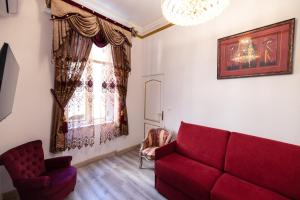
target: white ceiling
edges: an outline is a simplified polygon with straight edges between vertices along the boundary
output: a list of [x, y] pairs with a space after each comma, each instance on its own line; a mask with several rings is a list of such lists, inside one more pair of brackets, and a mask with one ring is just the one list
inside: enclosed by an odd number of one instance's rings
[[103, 15], [113, 19], [123, 24], [131, 27], [135, 27], [139, 32], [139, 34], [145, 34], [163, 25], [167, 24], [167, 21], [163, 18], [160, 4], [161, 0], [73, 0]]

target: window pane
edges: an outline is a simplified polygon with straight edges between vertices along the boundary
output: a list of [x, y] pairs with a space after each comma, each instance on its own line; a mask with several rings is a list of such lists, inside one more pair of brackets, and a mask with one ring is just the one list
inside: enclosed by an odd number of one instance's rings
[[107, 45], [106, 47], [102, 48], [100, 48], [95, 45], [93, 45], [90, 55], [90, 59], [97, 61], [108, 63], [113, 63], [112, 58], [111, 49], [111, 45]]
[[[85, 120], [86, 102], [86, 98], [85, 91], [83, 85], [82, 83], [81, 85], [81, 86], [76, 88], [75, 92], [74, 92], [73, 96], [70, 100], [67, 107], [68, 111], [68, 116], [69, 120], [74, 121], [80, 121]], [[85, 74], [84, 73], [81, 79], [81, 84], [82, 82], [83, 83], [85, 78]]]
[[71, 123], [70, 128], [72, 128], [94, 124], [110, 122], [114, 122], [115, 104], [115, 100], [116, 92], [115, 85], [116, 87], [112, 61], [111, 48], [110, 44], [103, 48], [99, 48], [93, 44], [89, 61], [84, 71], [81, 79], [82, 85], [77, 88], [73, 96], [69, 102], [68, 107], [67, 115], [70, 123]]
[[101, 121], [102, 122], [104, 122], [105, 118], [105, 112], [103, 112], [105, 109], [104, 99], [105, 97], [103, 93], [102, 92], [102, 83], [104, 79], [104, 67], [106, 67], [102, 64], [93, 63], [93, 77], [95, 77], [94, 82], [94, 97], [93, 101], [94, 113], [94, 119], [97, 119]]

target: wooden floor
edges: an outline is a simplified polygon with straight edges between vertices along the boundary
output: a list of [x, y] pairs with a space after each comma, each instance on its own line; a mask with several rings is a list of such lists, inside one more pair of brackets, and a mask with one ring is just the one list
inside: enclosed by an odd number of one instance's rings
[[[68, 196], [67, 200], [165, 200], [165, 198], [156, 191], [154, 187], [154, 173], [153, 169], [138, 169], [139, 162], [138, 151], [131, 151], [118, 156], [113, 156], [101, 160], [78, 169], [78, 174], [76, 187], [74, 192]], [[145, 167], [153, 167], [153, 163], [145, 162]]]
[[[65, 200], [165, 200], [165, 198], [156, 191], [154, 187], [154, 173], [153, 169], [139, 169], [139, 162], [138, 151], [134, 150], [118, 156], [111, 156], [80, 168], [78, 168], [77, 183], [74, 192], [69, 195]], [[6, 200], [20, 200], [16, 191], [11, 193], [4, 198]], [[153, 163], [145, 161], [145, 167], [153, 167]]]

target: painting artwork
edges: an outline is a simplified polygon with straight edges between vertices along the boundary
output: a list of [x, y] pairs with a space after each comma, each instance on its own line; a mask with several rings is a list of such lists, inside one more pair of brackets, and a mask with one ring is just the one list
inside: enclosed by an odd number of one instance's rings
[[295, 19], [291, 19], [286, 21], [281, 22], [249, 31], [219, 39], [218, 40], [218, 61], [217, 78], [222, 79], [243, 77], [247, 77], [282, 74], [292, 74], [293, 56], [294, 33]]

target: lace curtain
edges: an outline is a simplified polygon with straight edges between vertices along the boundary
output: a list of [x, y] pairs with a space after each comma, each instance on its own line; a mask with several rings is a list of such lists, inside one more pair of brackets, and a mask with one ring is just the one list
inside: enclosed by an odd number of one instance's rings
[[80, 148], [94, 145], [95, 137], [100, 135], [100, 143], [103, 143], [116, 137], [119, 135], [117, 111], [118, 111], [118, 92], [116, 88], [116, 80], [114, 74], [114, 69], [112, 61], [111, 50], [110, 44], [100, 50], [97, 46], [93, 46], [87, 65], [83, 73], [80, 81], [72, 97], [69, 102], [65, 111], [65, 116], [67, 116], [69, 130], [67, 134], [67, 148], [70, 149]]

